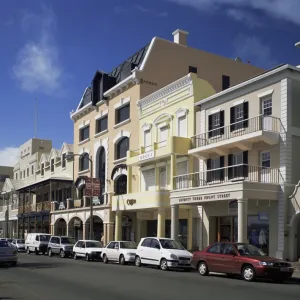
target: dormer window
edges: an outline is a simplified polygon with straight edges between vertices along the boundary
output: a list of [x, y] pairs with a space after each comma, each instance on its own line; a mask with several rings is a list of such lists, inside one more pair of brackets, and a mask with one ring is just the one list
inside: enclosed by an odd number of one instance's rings
[[54, 171], [54, 159], [55, 158], [51, 159], [51, 173], [55, 172]]
[[62, 168], [65, 168], [66, 166], [66, 153], [63, 153], [62, 156]]
[[45, 163], [41, 164], [41, 176], [45, 175], [44, 174], [44, 164]]

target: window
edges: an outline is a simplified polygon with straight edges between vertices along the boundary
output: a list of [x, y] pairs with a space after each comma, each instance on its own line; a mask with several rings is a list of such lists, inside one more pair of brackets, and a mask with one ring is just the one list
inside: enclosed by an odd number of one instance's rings
[[55, 172], [54, 171], [54, 159], [51, 159], [51, 173]]
[[221, 254], [223, 250], [223, 244], [219, 243], [212, 245], [207, 251], [207, 252], [217, 254]]
[[233, 154], [228, 155], [228, 179], [230, 179], [243, 178], [248, 177], [248, 151], [244, 151], [244, 152]]
[[193, 73], [197, 74], [197, 67], [189, 66], [189, 73]]
[[209, 138], [225, 134], [224, 133], [224, 110], [210, 115], [209, 114], [208, 121], [208, 130], [209, 130], [208, 134]]
[[167, 176], [166, 167], [160, 167], [159, 170], [159, 174], [160, 178], [159, 179], [160, 185], [160, 189], [166, 189], [167, 187]]
[[41, 174], [43, 177], [44, 173], [44, 164], [41, 164]]
[[117, 143], [116, 150], [116, 159], [118, 159], [125, 158], [129, 149], [129, 139], [128, 137], [124, 137]]
[[140, 246], [146, 247], [150, 247], [151, 243], [151, 240], [153, 239], [149, 239], [148, 237], [148, 239], [146, 238], [142, 243], [142, 245]]
[[27, 177], [29, 177], [29, 168], [27, 168]]
[[22, 171], [20, 171], [20, 179], [22, 179]]
[[106, 156], [104, 147], [101, 147], [100, 152], [99, 150], [97, 158], [98, 164], [98, 177], [100, 180], [100, 199], [104, 200], [105, 185], [106, 177]]
[[122, 173], [115, 181], [115, 194], [118, 195], [122, 195], [127, 193], [127, 176], [123, 174]]
[[267, 98], [262, 101], [262, 113], [264, 116], [268, 116], [272, 115], [272, 98]]
[[66, 153], [63, 153], [62, 156], [62, 168], [65, 168], [66, 166]]
[[221, 156], [221, 157], [214, 159], [208, 159], [207, 162], [207, 182], [216, 181], [220, 181], [224, 180], [224, 156]]
[[34, 166], [32, 164], [31, 171], [32, 176], [34, 173]]
[[25, 178], [25, 169], [23, 172], [23, 178]]
[[270, 152], [262, 152], [261, 157], [261, 163], [262, 167], [266, 168], [270, 168], [271, 166], [271, 159], [270, 154], [271, 156]]
[[178, 136], [181, 137], [187, 137], [187, 119], [186, 114], [185, 116], [179, 117], [178, 120]]
[[121, 107], [116, 110], [116, 120], [115, 124], [117, 124], [127, 120], [130, 118], [130, 104], [127, 104]]
[[236, 250], [234, 246], [231, 244], [224, 244], [223, 249], [223, 254], [230, 255], [236, 254]]
[[142, 171], [143, 181], [144, 187], [144, 191], [148, 191], [155, 190], [155, 185], [156, 187], [155, 180], [155, 169], [152, 169], [148, 170]]
[[248, 121], [249, 113], [248, 115], [249, 109], [249, 104], [248, 102], [244, 102], [244, 103], [231, 107], [230, 111], [231, 125], [230, 127], [232, 132], [233, 131], [239, 129], [248, 127]]
[[145, 132], [144, 130], [144, 145], [145, 151], [147, 151], [151, 150], [151, 132], [150, 130], [146, 130]]
[[160, 128], [159, 137], [159, 147], [162, 147], [166, 145], [168, 136], [168, 126], [165, 126]]
[[230, 77], [225, 75], [222, 75], [222, 90], [225, 90], [229, 88], [230, 86]]
[[18, 173], [15, 174], [15, 179], [18, 180]]
[[107, 247], [109, 249], [114, 249], [116, 243], [114, 242], [112, 242], [108, 244]]
[[90, 127], [88, 126], [85, 127], [80, 129], [79, 132], [79, 142], [83, 141], [89, 138], [89, 131]]
[[108, 126], [108, 117], [106, 116], [101, 118], [97, 120], [96, 121], [96, 133], [99, 133], [104, 131], [107, 130]]
[[161, 248], [159, 243], [158, 240], [154, 239], [153, 238], [150, 245], [152, 249], [153, 248], [160, 249]]
[[85, 154], [82, 154], [79, 160], [79, 170], [81, 171], [88, 170], [89, 168], [89, 154], [87, 153], [83, 153]]

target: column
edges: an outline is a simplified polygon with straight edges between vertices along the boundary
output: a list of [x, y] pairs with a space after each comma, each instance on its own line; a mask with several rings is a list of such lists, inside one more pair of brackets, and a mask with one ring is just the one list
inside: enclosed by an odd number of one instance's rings
[[192, 250], [193, 233], [193, 211], [192, 209], [188, 209], [188, 235], [187, 248], [188, 250]]
[[136, 234], [135, 241], [138, 243], [140, 241], [141, 237], [141, 221], [142, 220], [138, 219], [136, 221]]
[[165, 209], [164, 207], [160, 207], [159, 209], [158, 207], [157, 224], [157, 237], [165, 237]]
[[241, 243], [246, 243], [247, 241], [247, 211], [248, 211], [247, 207], [247, 203], [248, 199], [238, 199], [238, 242]]
[[[84, 223], [82, 227], [83, 227], [83, 234], [81, 235], [83, 235], [82, 239], [86, 239], [87, 238], [86, 235], [86, 223]], [[75, 230], [73, 227], [73, 234], [75, 237]], [[74, 225], [73, 226], [74, 228]]]
[[159, 167], [156, 166], [155, 169], [155, 190], [158, 191], [160, 190], [160, 180], [159, 171]]
[[176, 155], [172, 154], [171, 155], [171, 160], [170, 171], [171, 183], [170, 181], [171, 185], [171, 190], [174, 190], [174, 178], [176, 175]]
[[121, 240], [122, 223], [122, 212], [120, 211], [116, 211], [115, 220], [115, 240], [117, 241]]
[[128, 166], [127, 169], [127, 194], [133, 193], [132, 192], [132, 167]]
[[108, 222], [110, 223], [107, 223], [106, 231], [106, 235], [105, 240], [104, 240], [106, 244], [107, 244], [114, 239], [113, 235], [114, 227], [114, 223], [112, 222]]
[[178, 240], [179, 222], [179, 206], [177, 205], [171, 205], [171, 238], [175, 240]]

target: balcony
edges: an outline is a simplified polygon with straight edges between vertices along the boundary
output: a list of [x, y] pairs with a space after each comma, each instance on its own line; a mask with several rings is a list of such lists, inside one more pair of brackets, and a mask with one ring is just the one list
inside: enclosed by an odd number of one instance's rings
[[127, 165], [131, 166], [138, 165], [148, 162], [163, 158], [170, 157], [170, 154], [183, 155], [187, 155], [189, 150], [191, 149], [191, 142], [190, 138], [179, 137], [175, 136], [171, 136], [165, 141], [160, 142], [156, 142], [149, 146], [145, 147], [141, 147], [141, 149], [135, 150], [129, 150], [127, 153]]
[[44, 201], [46, 202], [42, 202], [34, 204], [25, 204], [25, 206], [19, 206], [18, 211], [19, 214], [28, 213], [33, 213], [45, 211], [50, 211], [51, 207], [51, 202], [49, 201]]
[[272, 116], [259, 116], [233, 123], [228, 126], [220, 127], [199, 135], [192, 137], [192, 145], [189, 154], [196, 155], [203, 159], [207, 159], [212, 152], [221, 156], [228, 154], [231, 148], [238, 148], [243, 151], [248, 151], [252, 149], [254, 144], [259, 142], [263, 142], [269, 145], [274, 145], [279, 143], [279, 139], [281, 128], [280, 119]]
[[120, 210], [125, 211], [131, 210], [132, 211], [141, 209], [156, 208], [160, 207], [162, 205], [169, 206], [169, 190], [162, 190], [160, 191], [149, 191], [127, 194], [121, 195], [117, 195], [112, 197], [112, 211]]

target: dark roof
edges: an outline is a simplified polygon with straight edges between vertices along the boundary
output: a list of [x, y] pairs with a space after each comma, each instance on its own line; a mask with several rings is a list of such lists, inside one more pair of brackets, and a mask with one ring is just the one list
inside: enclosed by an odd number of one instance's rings
[[81, 103], [79, 109], [83, 107], [92, 101], [92, 90], [90, 86], [86, 91], [83, 97], [83, 101]]

